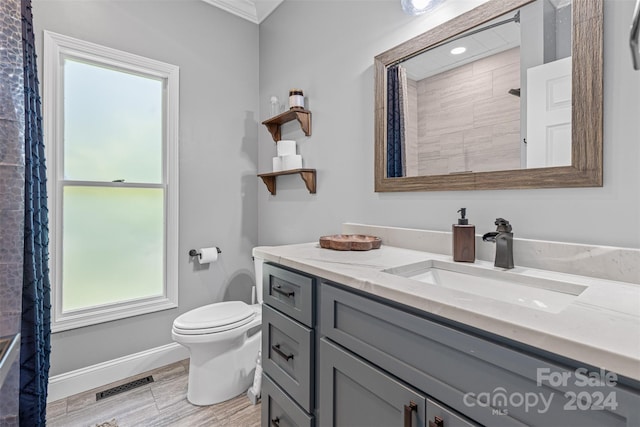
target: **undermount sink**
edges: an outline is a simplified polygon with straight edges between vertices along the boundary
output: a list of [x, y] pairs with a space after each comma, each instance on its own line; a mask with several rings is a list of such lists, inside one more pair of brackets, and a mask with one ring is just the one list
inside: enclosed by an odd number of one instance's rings
[[509, 270], [505, 271], [486, 268], [472, 264], [463, 264], [434, 259], [384, 270], [383, 272], [442, 287], [543, 311], [554, 313], [558, 313], [571, 304], [588, 287], [573, 283], [525, 275]]

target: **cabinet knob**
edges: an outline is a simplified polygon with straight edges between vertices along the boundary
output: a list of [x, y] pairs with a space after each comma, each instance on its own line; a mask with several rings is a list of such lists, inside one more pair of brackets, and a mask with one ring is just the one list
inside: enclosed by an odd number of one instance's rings
[[404, 427], [412, 427], [412, 421], [413, 417], [412, 416], [414, 411], [417, 411], [418, 407], [416, 403], [412, 401], [410, 401], [409, 405], [404, 405]]
[[437, 416], [435, 416], [434, 419], [434, 421], [429, 421], [429, 427], [444, 427], [444, 421], [441, 417]]

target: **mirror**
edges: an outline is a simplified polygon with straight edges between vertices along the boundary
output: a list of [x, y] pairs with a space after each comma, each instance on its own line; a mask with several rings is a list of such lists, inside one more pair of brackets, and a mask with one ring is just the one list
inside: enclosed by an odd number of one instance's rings
[[379, 192], [602, 186], [602, 2], [559, 0], [491, 0], [481, 6], [375, 57], [375, 137], [376, 141], [375, 190]]

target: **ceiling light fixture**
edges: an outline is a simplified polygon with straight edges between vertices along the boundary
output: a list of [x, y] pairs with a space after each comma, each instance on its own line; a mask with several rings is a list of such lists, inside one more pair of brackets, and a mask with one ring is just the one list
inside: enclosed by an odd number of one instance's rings
[[402, 9], [406, 13], [410, 15], [420, 15], [433, 10], [445, 1], [443, 0], [401, 0]]
[[463, 53], [466, 52], [466, 47], [460, 46], [455, 48], [454, 48], [449, 52], [453, 55], [458, 55]]

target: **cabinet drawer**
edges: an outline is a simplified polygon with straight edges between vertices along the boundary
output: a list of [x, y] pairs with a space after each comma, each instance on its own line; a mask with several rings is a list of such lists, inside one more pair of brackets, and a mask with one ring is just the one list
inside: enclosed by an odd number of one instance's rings
[[[623, 426], [640, 426], [640, 394], [622, 385], [611, 387], [579, 386], [576, 380], [579, 366], [565, 365], [534, 354], [481, 338], [396, 307], [323, 283], [321, 289], [321, 333], [369, 361], [455, 410], [482, 424], [506, 426], [538, 425]], [[553, 385], [548, 381], [537, 384], [540, 372], [569, 378], [566, 384]], [[602, 402], [601, 394], [613, 396], [609, 406], [590, 408], [587, 402]]]
[[280, 311], [295, 319], [309, 327], [313, 327], [313, 317], [314, 309], [313, 298], [315, 278], [291, 271], [285, 269], [269, 263], [265, 263], [263, 267], [263, 295], [264, 303], [276, 308]]
[[262, 384], [261, 423], [262, 427], [312, 427], [315, 419], [303, 410], [272, 381], [267, 375], [263, 375]]
[[263, 306], [262, 317], [263, 327], [262, 350], [263, 367], [264, 371], [307, 411], [311, 411], [313, 399], [312, 384], [312, 377], [313, 331], [273, 309], [267, 306]]

